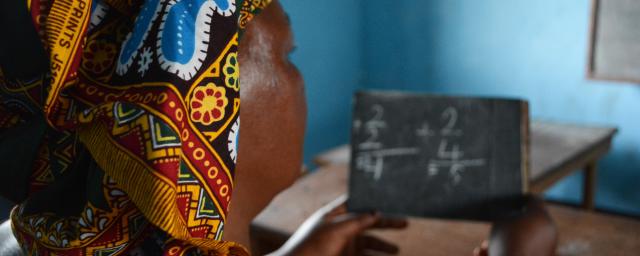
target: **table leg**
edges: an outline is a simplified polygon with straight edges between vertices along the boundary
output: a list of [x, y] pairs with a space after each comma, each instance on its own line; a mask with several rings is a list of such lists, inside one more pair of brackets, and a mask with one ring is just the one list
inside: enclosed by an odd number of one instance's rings
[[594, 204], [595, 188], [596, 184], [597, 166], [597, 162], [595, 161], [588, 164], [585, 168], [584, 173], [583, 196], [583, 208], [587, 210], [594, 210], [595, 206]]

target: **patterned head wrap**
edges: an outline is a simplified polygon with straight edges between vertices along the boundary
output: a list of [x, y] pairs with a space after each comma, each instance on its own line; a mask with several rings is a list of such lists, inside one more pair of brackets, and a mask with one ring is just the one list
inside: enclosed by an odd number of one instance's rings
[[236, 244], [222, 241], [223, 229], [233, 187], [239, 125], [239, 92], [238, 37], [244, 27], [271, 0], [54, 0], [28, 0], [28, 10], [48, 56], [50, 70], [38, 76], [25, 79], [0, 76], [0, 133], [8, 133], [33, 119], [47, 121], [41, 133], [28, 136], [37, 142], [36, 157], [25, 160], [33, 163], [26, 177], [25, 200], [12, 211], [12, 221], [16, 237], [28, 255], [200, 255], [245, 255], [247, 250]]

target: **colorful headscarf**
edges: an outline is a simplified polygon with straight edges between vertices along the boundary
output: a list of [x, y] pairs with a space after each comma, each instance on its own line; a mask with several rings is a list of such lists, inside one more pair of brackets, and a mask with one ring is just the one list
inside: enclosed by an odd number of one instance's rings
[[50, 70], [35, 78], [17, 79], [0, 76], [0, 133], [43, 115], [48, 125], [38, 139], [37, 155], [28, 178], [28, 198], [12, 211], [13, 231], [26, 254], [33, 255], [163, 255], [245, 255], [247, 250], [237, 244], [222, 241], [223, 229], [232, 193], [239, 127], [239, 89], [238, 38], [242, 30], [255, 14], [268, 5], [270, 0], [61, 0], [27, 0], [29, 11], [49, 57]]

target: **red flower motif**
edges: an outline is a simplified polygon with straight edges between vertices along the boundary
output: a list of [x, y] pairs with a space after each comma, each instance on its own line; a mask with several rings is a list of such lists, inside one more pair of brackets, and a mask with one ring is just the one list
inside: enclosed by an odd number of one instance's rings
[[112, 44], [102, 41], [97, 41], [95, 40], [90, 42], [84, 50], [82, 62], [82, 66], [85, 70], [90, 71], [95, 74], [99, 74], [107, 70], [112, 66], [116, 56], [116, 47]]
[[190, 116], [193, 121], [208, 125], [220, 120], [225, 116], [225, 108], [228, 104], [228, 100], [226, 97], [226, 91], [224, 87], [217, 87], [214, 83], [210, 83], [205, 86], [199, 86], [194, 91], [190, 102], [191, 112]]

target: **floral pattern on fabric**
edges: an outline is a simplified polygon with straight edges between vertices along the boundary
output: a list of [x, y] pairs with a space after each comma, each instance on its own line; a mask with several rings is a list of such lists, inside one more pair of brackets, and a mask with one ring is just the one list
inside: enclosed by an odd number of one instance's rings
[[210, 125], [214, 122], [221, 121], [225, 113], [225, 108], [228, 103], [228, 99], [224, 97], [226, 90], [222, 87], [217, 87], [214, 83], [210, 83], [205, 86], [197, 87], [194, 92], [194, 95], [191, 100], [191, 119], [204, 125]]
[[[29, 80], [0, 79], [0, 132], [43, 113], [48, 126], [41, 140], [29, 179], [29, 198], [12, 211], [12, 221], [17, 238], [27, 255], [199, 255], [247, 255], [246, 250], [240, 245], [222, 240], [227, 211], [233, 189], [240, 107], [237, 56], [239, 35], [250, 19], [271, 0], [154, 0], [136, 1], [114, 0], [27, 0], [37, 30], [50, 56], [51, 71]], [[58, 200], [64, 200], [65, 204], [56, 208]]]
[[226, 86], [236, 91], [239, 91], [239, 70], [237, 58], [237, 54], [233, 53], [234, 54], [229, 54], [229, 56], [227, 56], [226, 62], [223, 68], [223, 71], [226, 77], [225, 84], [226, 82]]
[[105, 42], [91, 41], [84, 50], [82, 62], [82, 66], [85, 70], [89, 70], [93, 73], [100, 74], [108, 70], [112, 66], [115, 59], [116, 53], [116, 46]]

